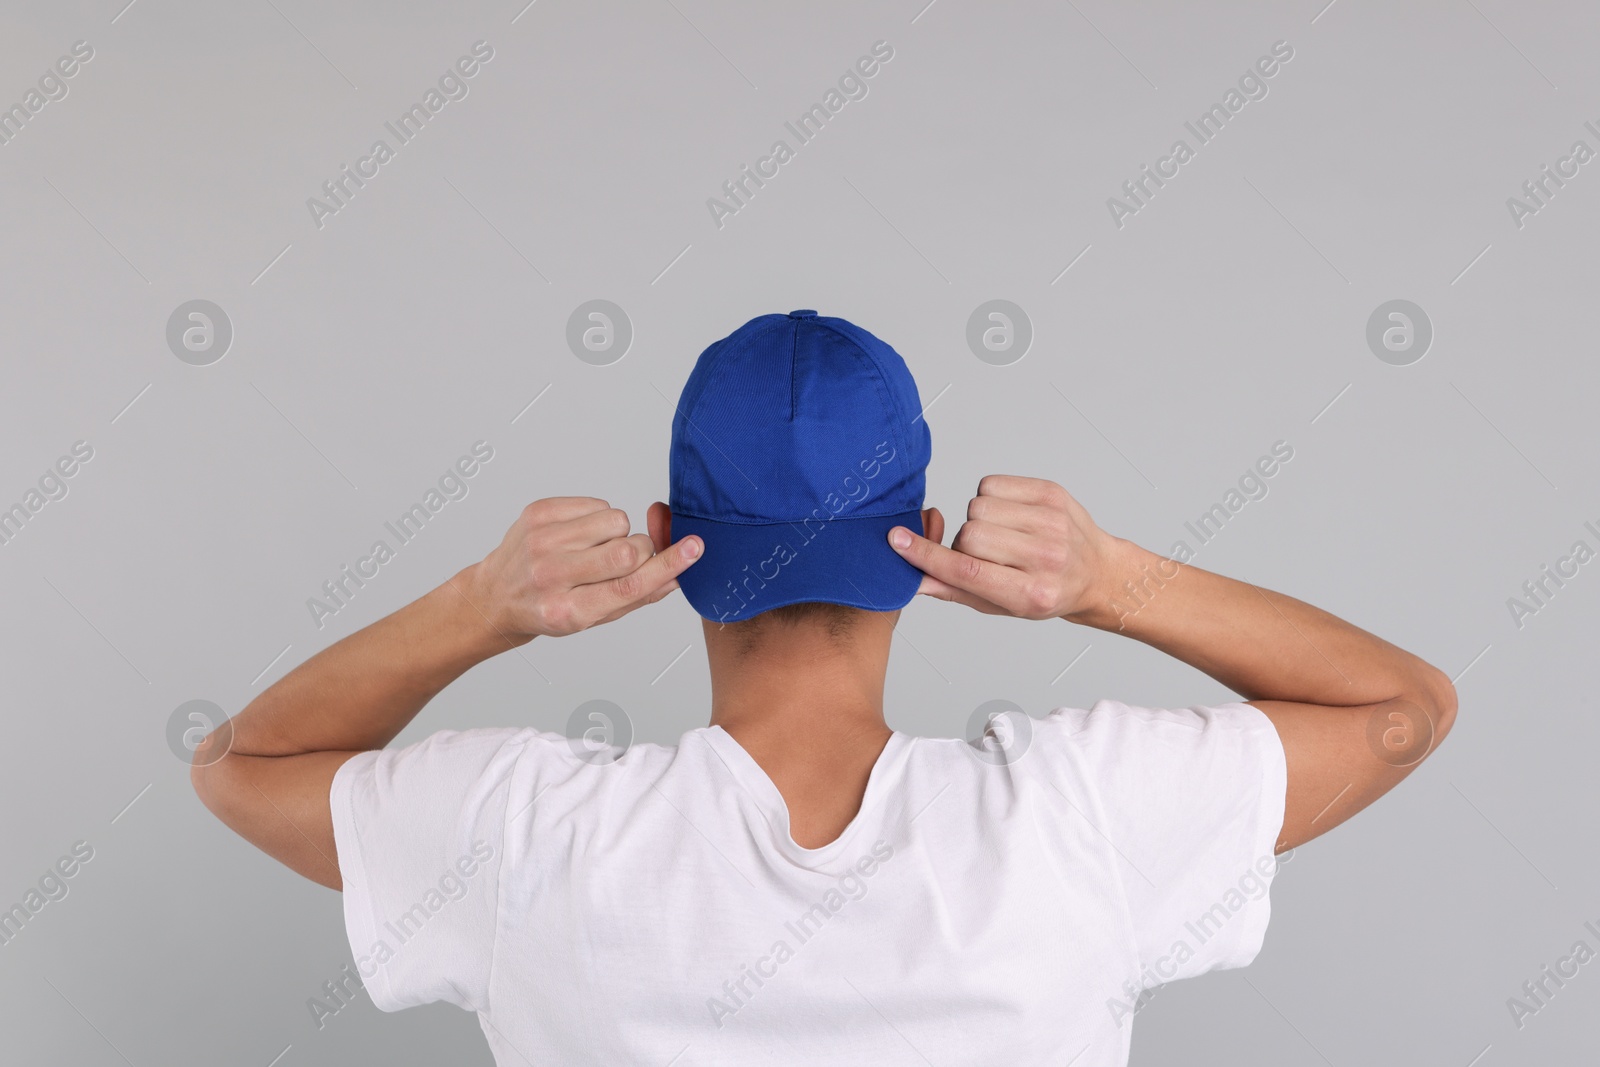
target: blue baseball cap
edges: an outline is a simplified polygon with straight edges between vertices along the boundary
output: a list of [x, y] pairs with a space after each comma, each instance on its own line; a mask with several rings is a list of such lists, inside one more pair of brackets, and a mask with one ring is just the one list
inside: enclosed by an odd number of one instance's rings
[[923, 575], [888, 546], [886, 533], [897, 524], [919, 533], [931, 439], [914, 380], [902, 357], [888, 344], [846, 320], [799, 311], [759, 316], [703, 350], [683, 389], [672, 425], [669, 470], [673, 538], [696, 534], [705, 545], [701, 558], [677, 578], [688, 603], [704, 618], [729, 623], [799, 602], [827, 602], [878, 611], [900, 609], [914, 597]]

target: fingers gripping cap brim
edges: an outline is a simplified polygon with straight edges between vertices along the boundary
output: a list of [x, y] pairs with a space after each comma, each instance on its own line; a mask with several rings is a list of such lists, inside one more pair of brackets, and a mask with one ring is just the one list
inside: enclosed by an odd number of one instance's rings
[[877, 611], [891, 611], [904, 607], [915, 596], [923, 574], [896, 553], [887, 540], [888, 531], [898, 525], [923, 534], [921, 511], [913, 510], [898, 514], [763, 524], [734, 524], [685, 515], [672, 515], [673, 541], [692, 534], [701, 538], [705, 549], [700, 559], [678, 577], [679, 585], [690, 605], [703, 617], [716, 622], [736, 622], [779, 607], [802, 602], [826, 602]]

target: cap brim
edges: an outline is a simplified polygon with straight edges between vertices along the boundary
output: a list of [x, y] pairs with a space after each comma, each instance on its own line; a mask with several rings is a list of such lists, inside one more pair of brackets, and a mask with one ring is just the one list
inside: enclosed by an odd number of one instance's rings
[[923, 534], [921, 511], [914, 510], [892, 515], [764, 524], [733, 524], [674, 513], [670, 530], [674, 541], [692, 534], [702, 538], [704, 555], [678, 577], [679, 585], [690, 605], [702, 616], [716, 622], [736, 622], [779, 607], [802, 602], [826, 602], [877, 611], [892, 611], [905, 606], [916, 594], [923, 575], [888, 545], [887, 532], [898, 525]]

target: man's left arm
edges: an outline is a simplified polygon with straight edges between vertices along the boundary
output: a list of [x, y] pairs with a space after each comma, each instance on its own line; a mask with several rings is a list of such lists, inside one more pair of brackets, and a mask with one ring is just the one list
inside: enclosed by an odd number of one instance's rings
[[678, 575], [698, 558], [701, 545], [695, 537], [659, 547], [645, 534], [630, 535], [627, 514], [594, 497], [547, 498], [529, 505], [491, 555], [414, 602], [318, 653], [257, 697], [243, 711], [210, 734], [195, 752], [191, 777], [199, 798], [229, 827], [300, 874], [330, 888], [341, 889], [329, 795], [335, 773], [353, 755], [385, 747], [435, 695], [476, 664], [540, 636], [562, 636], [612, 620], [676, 590]]

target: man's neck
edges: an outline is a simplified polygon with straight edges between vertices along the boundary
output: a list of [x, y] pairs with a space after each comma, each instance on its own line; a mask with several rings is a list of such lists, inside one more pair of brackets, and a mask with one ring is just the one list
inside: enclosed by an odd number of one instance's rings
[[713, 697], [711, 724], [727, 731], [765, 771], [789, 805], [792, 837], [804, 847], [817, 847], [839, 835], [857, 810], [873, 765], [892, 733], [883, 716], [883, 693], [890, 640], [897, 613], [863, 617], [845, 639], [830, 635], [823, 626], [802, 625], [774, 627], [748, 648], [739, 636], [707, 621], [705, 627]]

